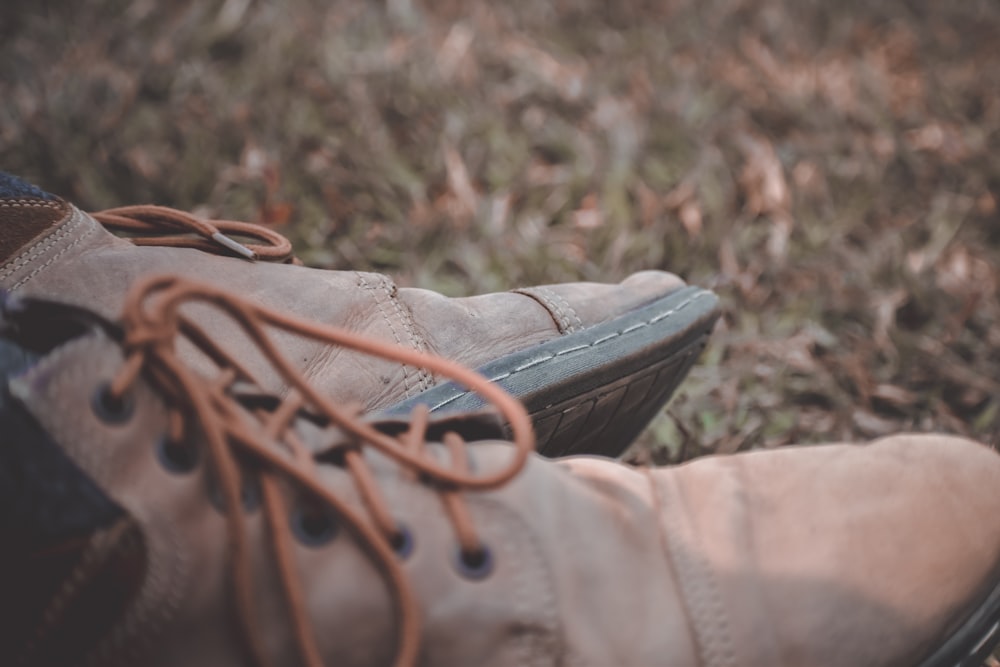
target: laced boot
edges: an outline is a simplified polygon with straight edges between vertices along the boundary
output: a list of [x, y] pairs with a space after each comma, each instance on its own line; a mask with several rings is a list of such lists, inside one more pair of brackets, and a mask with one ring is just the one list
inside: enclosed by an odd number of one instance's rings
[[[434, 353], [475, 368], [525, 403], [533, 419], [541, 452], [551, 456], [577, 452], [618, 455], [665, 404], [696, 359], [718, 316], [717, 299], [711, 292], [686, 285], [674, 275], [655, 271], [640, 272], [618, 285], [578, 283], [531, 287], [505, 293], [453, 299], [422, 289], [399, 288], [386, 276], [363, 272], [319, 270], [295, 265], [288, 240], [266, 227], [234, 221], [204, 221], [182, 212], [158, 206], [130, 206], [88, 215], [66, 202], [0, 171], [0, 289], [70, 302], [110, 318], [118, 316], [126, 289], [147, 272], [176, 272], [235, 290], [263, 304], [281, 308], [311, 320], [344, 326], [363, 336], [398, 343], [415, 350]], [[341, 350], [320, 343], [287, 338], [288, 354], [305, 362], [308, 376], [322, 391], [340, 401], [359, 401], [367, 411], [382, 410], [388, 415], [405, 415], [417, 403], [427, 404], [433, 412], [473, 410], [483, 406], [479, 397], [422, 369]], [[207, 311], [198, 321], [256, 371], [264, 388], [279, 394], [288, 388], [267, 366], [247, 353], [254, 347], [238, 330]]]
[[[711, 457], [669, 469], [637, 470], [600, 457], [574, 457], [553, 461], [534, 455], [529, 417], [514, 399], [453, 362], [286, 316], [217, 289], [176, 278], [149, 278], [129, 296], [120, 328], [82, 310], [31, 300], [7, 301], [2, 310], [0, 359], [13, 346], [1, 415], [8, 486], [4, 496], [4, 589], [0, 649], [10, 665], [339, 665], [517, 666], [538, 665], [753, 667], [977, 667], [995, 642], [1000, 621], [1000, 457], [977, 443], [941, 436], [899, 436], [863, 446], [829, 445]], [[511, 426], [513, 441], [500, 440], [488, 413], [433, 417], [420, 405], [405, 420], [370, 419], [320, 393], [270, 335], [274, 328], [425, 368], [479, 393]], [[251, 373], [184, 313], [192, 300], [233, 320], [290, 388], [281, 400], [260, 390]], [[177, 351], [180, 342], [197, 347], [217, 368], [211, 382], [191, 369]]]

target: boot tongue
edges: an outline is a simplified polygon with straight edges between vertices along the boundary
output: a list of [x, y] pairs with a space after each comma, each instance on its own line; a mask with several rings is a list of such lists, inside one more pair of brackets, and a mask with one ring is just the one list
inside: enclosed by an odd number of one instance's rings
[[84, 473], [21, 406], [8, 390], [9, 381], [35, 364], [41, 355], [3, 337], [4, 322], [0, 322], [0, 433], [4, 434], [0, 455], [0, 532], [4, 537], [0, 560], [0, 617], [6, 619], [0, 637], [0, 654], [13, 658], [14, 664], [68, 664], [77, 662], [105, 636], [138, 591], [145, 573], [146, 557], [144, 539], [135, 522]]
[[68, 205], [60, 199], [16, 177], [0, 171], [0, 264], [4, 263], [33, 240], [65, 218], [68, 212]]

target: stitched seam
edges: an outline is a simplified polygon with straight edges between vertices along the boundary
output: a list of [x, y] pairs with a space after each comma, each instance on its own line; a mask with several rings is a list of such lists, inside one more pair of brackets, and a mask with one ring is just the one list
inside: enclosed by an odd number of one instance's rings
[[[590, 348], [596, 348], [611, 340], [647, 327], [683, 310], [693, 303], [710, 296], [708, 292], [700, 292], [675, 306], [661, 312], [643, 322], [637, 323], [619, 331], [611, 333], [586, 344], [578, 344], [528, 361], [507, 372], [487, 378], [491, 382], [496, 382], [506, 379], [524, 371], [571, 353]], [[431, 407], [431, 411], [435, 411], [456, 400], [474, 392], [463, 391], [440, 402]]]
[[544, 556], [544, 550], [535, 532], [527, 528], [521, 515], [497, 500], [485, 499], [469, 502], [476, 518], [482, 512], [482, 524], [496, 526], [496, 534], [518, 534], [526, 541], [522, 548], [517, 548], [508, 541], [497, 541], [491, 536], [484, 539], [493, 544], [502, 544], [497, 553], [511, 568], [510, 594], [515, 612], [514, 619], [531, 619], [539, 623], [534, 632], [526, 632], [512, 637], [513, 648], [520, 655], [516, 664], [528, 667], [539, 667], [561, 663], [561, 655], [564, 650], [562, 637], [564, 630], [557, 611], [557, 594], [552, 584], [553, 578], [549, 562]]
[[0, 203], [0, 208], [19, 208], [23, 207], [38, 208], [50, 208], [57, 209], [62, 208], [62, 203], [55, 201], [42, 201], [26, 199], [19, 199], [15, 200], [5, 200]]
[[0, 279], [5, 279], [22, 267], [35, 259], [37, 255], [42, 254], [50, 246], [56, 243], [66, 236], [70, 234], [75, 227], [79, 224], [79, 220], [75, 220], [75, 214], [72, 214], [68, 222], [62, 225], [60, 229], [17, 256], [8, 263], [0, 275]]
[[[676, 563], [671, 550], [664, 520], [666, 502], [661, 491], [656, 482], [650, 469], [644, 467], [637, 470], [646, 478], [649, 485], [654, 515], [659, 539], [658, 541], [665, 560], [666, 568], [677, 584], [682, 584], [681, 578], [687, 574], [678, 571], [680, 563]], [[689, 626], [689, 631], [692, 635], [693, 643], [700, 648], [697, 630]], [[683, 608], [688, 609], [688, 604], [682, 593], [680, 601]]]
[[[75, 210], [69, 221], [58, 231], [13, 260], [0, 274], [0, 280], [5, 280], [21, 269], [37, 259], [52, 247], [74, 232], [82, 223], [84, 218]], [[87, 230], [78, 238], [51, 257], [47, 261], [17, 282], [10, 288], [12, 292], [21, 287], [35, 276], [46, 269], [54, 262], [85, 239], [93, 232], [93, 228]]]
[[557, 327], [560, 333], [566, 333], [570, 331], [572, 327], [571, 323], [558, 302], [556, 302], [554, 294], [543, 288], [538, 287], [525, 289], [521, 293], [532, 297], [549, 312], [550, 316], [556, 321]]
[[[378, 293], [377, 288], [366, 280], [363, 274], [359, 272], [355, 272], [360, 287], [371, 292], [379, 312], [389, 329], [396, 343], [402, 345], [403, 343], [394, 327], [391, 319], [385, 309], [384, 304], [378, 297]], [[403, 374], [404, 395], [408, 397], [410, 394], [410, 373], [406, 364], [399, 364]]]
[[[660, 522], [659, 527], [662, 540], [677, 570], [675, 581], [680, 585], [680, 589], [691, 620], [692, 630], [706, 667], [734, 667], [738, 664], [722, 596], [703, 549], [700, 548], [698, 531], [693, 526], [689, 531], [694, 544], [687, 549], [670, 539], [670, 527]], [[665, 522], [676, 523], [669, 518], [680, 512], [687, 512], [681, 490], [675, 489], [681, 506], [672, 508], [674, 512], [664, 513], [660, 507], [664, 501], [651, 472], [647, 468], [645, 472], [656, 500], [658, 519], [663, 518]]]
[[147, 541], [150, 557], [146, 578], [137, 596], [135, 604], [130, 607], [123, 619], [103, 645], [99, 646], [88, 662], [103, 664], [113, 656], [128, 659], [131, 664], [140, 663], [144, 648], [173, 620], [180, 608], [185, 591], [175, 583], [187, 578], [187, 556], [172, 526], [161, 525], [163, 540], [168, 543], [163, 556], [152, 553], [156, 546], [153, 541]]
[[[415, 326], [412, 319], [412, 313], [401, 305], [398, 298], [398, 290], [387, 280], [383, 280], [383, 286], [389, 302], [393, 306], [400, 321], [409, 338], [411, 346], [418, 351], [426, 351], [427, 347], [421, 337], [417, 335]], [[420, 389], [427, 389], [435, 384], [431, 375], [425, 368], [417, 368], [417, 375]]]
[[[76, 596], [86, 577], [93, 574], [89, 572], [90, 567], [96, 558], [94, 545], [90, 544], [82, 559], [64, 581], [59, 590], [51, 599], [42, 615], [40, 624], [35, 631], [35, 635], [26, 646], [26, 656], [36, 649], [38, 642], [44, 640], [46, 635], [58, 622], [58, 618], [65, 610], [68, 605]], [[17, 662], [23, 664], [23, 658]]]
[[532, 287], [519, 289], [512, 291], [533, 299], [545, 308], [556, 323], [560, 333], [570, 333], [584, 328], [582, 321], [569, 303], [557, 293], [544, 287]]
[[712, 660], [701, 641], [701, 634], [695, 624], [700, 625], [700, 614], [691, 609], [689, 598], [691, 593], [697, 593], [699, 589], [691, 590], [696, 578], [691, 571], [691, 562], [681, 558], [673, 552], [667, 535], [668, 529], [666, 524], [668, 517], [665, 509], [666, 501], [649, 468], [640, 468], [639, 471], [647, 480], [650, 490], [660, 547], [664, 556], [667, 570], [679, 586], [680, 597], [679, 601], [690, 617], [688, 627], [693, 642], [706, 664], [712, 666]]
[[569, 301], [554, 291], [546, 288], [542, 288], [547, 297], [551, 299], [560, 315], [567, 320], [568, 325], [565, 331], [572, 332], [584, 328], [583, 322]]

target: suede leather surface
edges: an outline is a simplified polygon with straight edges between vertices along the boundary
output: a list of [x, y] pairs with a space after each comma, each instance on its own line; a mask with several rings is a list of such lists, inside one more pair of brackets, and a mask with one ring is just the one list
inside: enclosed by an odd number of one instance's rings
[[[403, 566], [415, 587], [423, 621], [420, 664], [437, 667], [551, 665], [706, 667], [913, 667], [997, 582], [1000, 559], [1000, 457], [978, 443], [945, 436], [898, 436], [869, 444], [798, 447], [703, 459], [672, 468], [639, 470], [601, 458], [583, 457], [551, 461], [533, 455], [519, 475], [501, 489], [464, 494], [480, 537], [494, 551], [495, 570], [483, 580], [467, 580], [454, 568], [455, 536], [435, 492], [378, 455], [366, 455], [392, 514], [410, 528], [415, 547]], [[208, 473], [203, 466], [185, 475], [166, 471], [157, 460], [154, 445], [167, 427], [167, 408], [143, 381], [134, 387], [135, 413], [128, 423], [109, 426], [93, 416], [88, 398], [124, 361], [116, 345], [100, 336], [76, 340], [46, 357], [10, 389], [75, 463], [139, 523], [150, 553], [147, 580], [121, 627], [107, 629], [95, 665], [242, 665], [245, 657], [232, 622], [224, 520], [207, 499]], [[325, 662], [344, 666], [386, 665], [392, 653], [396, 618], [384, 583], [354, 539], [344, 532], [323, 547], [296, 545], [294, 556], [305, 583], [306, 602]], [[269, 552], [260, 510], [247, 515], [262, 639], [275, 664], [289, 664], [296, 655]], [[475, 470], [488, 473], [510, 456], [509, 444], [489, 440], [468, 445]], [[360, 511], [363, 505], [345, 468], [321, 464], [318, 474], [328, 487]], [[315, 440], [324, 434], [302, 429], [300, 436]], [[448, 456], [432, 444], [440, 461]], [[291, 507], [297, 497], [286, 488]]]
[[706, 619], [699, 636], [702, 646], [714, 657], [705, 665], [793, 665], [801, 667], [852, 667], [919, 664], [997, 583], [1000, 576], [1000, 502], [995, 491], [1000, 480], [1000, 457], [985, 446], [955, 437], [899, 435], [863, 446], [851, 445], [783, 449], [740, 456], [714, 457], [678, 469], [659, 484], [664, 505], [678, 510], [662, 514], [675, 561], [689, 564], [679, 573], [690, 609]]
[[[423, 289], [399, 288], [384, 275], [351, 271], [331, 271], [223, 257], [185, 248], [138, 247], [107, 232], [98, 222], [69, 204], [62, 219], [0, 263], [0, 289], [58, 300], [88, 308], [112, 320], [118, 317], [125, 293], [139, 277], [153, 273], [177, 273], [242, 292], [268, 305], [307, 319], [337, 325], [365, 335], [432, 352], [472, 367], [562, 335], [567, 326], [582, 327], [608, 320], [677, 289], [684, 283], [674, 275], [652, 271], [635, 274], [620, 284], [575, 283], [540, 287], [545, 299], [512, 292], [453, 299]], [[340, 401], [358, 401], [368, 410], [381, 408], [433, 386], [437, 381], [426, 372], [395, 363], [371, 360], [347, 350], [277, 335], [277, 342], [322, 390]], [[255, 371], [266, 389], [280, 393], [284, 389], [271, 369], [259, 361], [243, 334], [218, 315], [191, 308], [191, 317]]]

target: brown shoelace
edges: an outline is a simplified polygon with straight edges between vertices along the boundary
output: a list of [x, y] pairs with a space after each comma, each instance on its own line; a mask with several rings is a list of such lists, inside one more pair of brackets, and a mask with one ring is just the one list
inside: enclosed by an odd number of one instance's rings
[[[251, 260], [259, 260], [283, 263], [296, 263], [290, 241], [280, 234], [262, 225], [247, 222], [227, 220], [204, 220], [186, 212], [166, 207], [150, 205], [136, 205], [109, 209], [90, 214], [109, 230], [127, 233], [130, 241], [138, 245], [150, 245], [174, 247], [189, 247], [216, 254], [233, 254]], [[258, 243], [241, 243], [232, 237], [255, 239]]]
[[[171, 410], [170, 438], [174, 443], [201, 432], [212, 469], [219, 479], [233, 564], [234, 595], [240, 626], [257, 664], [268, 664], [260, 641], [246, 525], [240, 499], [242, 473], [236, 458], [251, 459], [259, 471], [264, 512], [284, 594], [301, 657], [311, 667], [323, 664], [305, 606], [303, 588], [293, 561], [293, 537], [279, 483], [286, 483], [325, 505], [351, 530], [383, 575], [398, 612], [397, 666], [416, 663], [421, 632], [418, 602], [392, 546], [400, 531], [361, 450], [370, 446], [396, 462], [403, 473], [437, 491], [464, 553], [473, 556], [488, 548], [480, 540], [461, 492], [491, 489], [503, 485], [520, 471], [535, 442], [530, 419], [521, 403], [476, 373], [454, 362], [382, 341], [366, 339], [347, 330], [298, 319], [267, 308], [219, 288], [175, 276], [161, 276], [144, 279], [129, 292], [123, 312], [125, 362], [108, 389], [111, 400], [123, 400], [140, 374], [160, 390]], [[426, 407], [413, 412], [408, 430], [397, 436], [386, 435], [359, 418], [359, 408], [337, 404], [314, 389], [301, 372], [278, 350], [269, 332], [284, 331], [418, 367], [459, 382], [487, 399], [510, 425], [514, 435], [511, 460], [503, 469], [477, 477], [467, 466], [466, 443], [453, 431], [442, 437], [452, 463], [444, 466], [429, 456], [424, 448], [428, 423]], [[289, 386], [288, 394], [275, 409], [251, 411], [232, 396], [233, 382], [253, 382], [253, 375], [181, 312], [183, 305], [199, 302], [217, 308], [237, 323]], [[304, 412], [321, 417], [347, 435], [348, 445], [340, 445], [344, 468], [350, 473], [365, 511], [356, 510], [320, 481], [315, 472], [319, 452], [313, 452], [299, 439], [293, 425]], [[212, 382], [183, 364], [174, 347], [182, 337], [206, 354], [220, 370]]]

